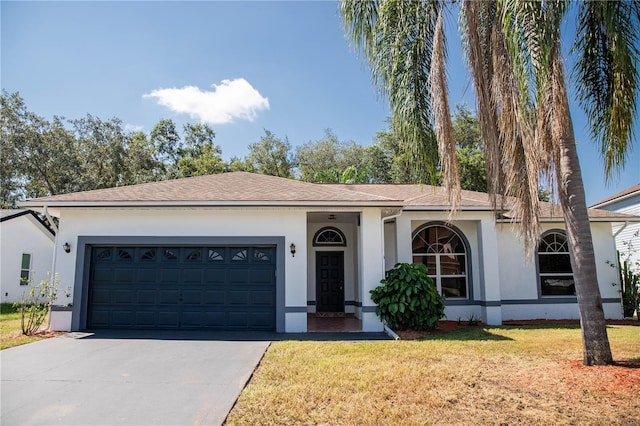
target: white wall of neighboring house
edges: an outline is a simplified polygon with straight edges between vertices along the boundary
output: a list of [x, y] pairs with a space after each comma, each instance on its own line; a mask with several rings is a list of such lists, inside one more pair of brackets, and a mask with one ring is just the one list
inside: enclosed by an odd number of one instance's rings
[[[612, 231], [614, 235], [618, 233], [616, 240], [616, 246], [621, 255], [622, 260], [629, 258], [631, 264], [635, 265], [640, 263], [640, 223], [637, 222], [633, 223], [630, 222], [625, 225], [624, 223], [614, 223], [612, 226]], [[640, 193], [636, 193], [629, 197], [619, 201], [614, 201], [603, 207], [599, 207], [605, 210], [640, 216]]]
[[[30, 214], [27, 214], [0, 222], [0, 280], [1, 302], [6, 303], [19, 302], [24, 294], [35, 285], [39, 285], [42, 280], [48, 280], [52, 265], [54, 237], [39, 221]], [[30, 276], [31, 284], [21, 286], [20, 281], [22, 262], [22, 257], [25, 253], [31, 255]]]

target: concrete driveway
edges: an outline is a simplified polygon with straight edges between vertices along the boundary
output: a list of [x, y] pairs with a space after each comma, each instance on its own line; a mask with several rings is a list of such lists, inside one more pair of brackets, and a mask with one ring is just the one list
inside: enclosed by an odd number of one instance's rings
[[195, 333], [111, 333], [74, 333], [0, 351], [1, 385], [0, 391], [1, 415], [0, 422], [3, 426], [14, 425], [217, 425], [222, 423], [269, 345], [269, 339], [242, 339], [244, 335]]

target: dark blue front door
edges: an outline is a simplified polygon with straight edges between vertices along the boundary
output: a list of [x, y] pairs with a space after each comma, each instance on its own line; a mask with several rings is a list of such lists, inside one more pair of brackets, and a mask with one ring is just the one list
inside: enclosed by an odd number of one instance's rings
[[344, 252], [316, 252], [316, 312], [344, 312]]

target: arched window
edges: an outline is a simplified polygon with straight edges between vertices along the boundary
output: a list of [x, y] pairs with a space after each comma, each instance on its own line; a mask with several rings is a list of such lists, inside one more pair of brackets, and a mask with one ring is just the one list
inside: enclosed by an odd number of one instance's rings
[[565, 232], [561, 230], [553, 230], [544, 234], [538, 247], [538, 257], [539, 279], [542, 296], [571, 296], [575, 295], [575, 286], [571, 264], [568, 243]]
[[454, 228], [443, 224], [428, 224], [418, 229], [414, 234], [412, 242], [413, 263], [422, 263], [426, 265], [428, 274], [436, 283], [438, 290], [447, 298], [469, 298], [467, 271], [467, 260], [468, 250], [461, 233]]
[[338, 229], [334, 227], [325, 227], [316, 232], [313, 239], [313, 246], [346, 246], [346, 239], [343, 233]]

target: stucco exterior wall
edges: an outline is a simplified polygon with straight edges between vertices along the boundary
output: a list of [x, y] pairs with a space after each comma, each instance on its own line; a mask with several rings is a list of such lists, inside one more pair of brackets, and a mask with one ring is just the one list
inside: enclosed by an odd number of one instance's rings
[[[35, 285], [39, 285], [42, 280], [48, 280], [52, 267], [52, 263], [54, 243], [54, 236], [42, 227], [32, 215], [29, 214], [3, 221], [0, 225], [0, 287], [2, 303], [8, 303], [19, 302], [24, 294]], [[20, 277], [23, 253], [31, 254], [31, 278], [34, 283], [27, 285], [20, 285]], [[64, 299], [64, 292], [61, 286], [61, 295]]]
[[[272, 209], [194, 208], [190, 209], [180, 208], [85, 209], [77, 208], [61, 210], [59, 239], [60, 243], [69, 242], [72, 248], [70, 253], [59, 253], [56, 265], [56, 270], [62, 283], [73, 283], [76, 279], [76, 266], [78, 238], [91, 236], [164, 237], [284, 237], [286, 249], [284, 257], [285, 291], [285, 332], [306, 332], [307, 276], [307, 229], [306, 210], [293, 208], [289, 209]], [[288, 248], [291, 243], [295, 244], [297, 249], [295, 257], [291, 255]], [[78, 300], [78, 294], [74, 294], [74, 305]]]
[[[469, 318], [475, 316], [490, 324], [498, 324], [505, 320], [542, 318], [557, 319], [578, 319], [578, 312], [575, 298], [540, 297], [536, 259], [526, 260], [522, 245], [515, 232], [515, 225], [507, 223], [494, 223], [492, 212], [459, 212], [450, 223], [462, 233], [469, 244], [470, 274], [472, 292], [469, 301], [448, 300], [446, 311], [447, 318], [452, 320]], [[606, 317], [613, 319], [622, 318], [618, 287], [611, 284], [618, 282], [617, 272], [606, 263], [615, 259], [614, 243], [609, 222], [592, 223], [592, 231], [599, 283]], [[413, 232], [426, 223], [443, 222], [448, 219], [446, 213], [430, 212], [405, 212], [396, 219], [398, 262], [412, 262], [411, 243]], [[564, 223], [543, 223], [542, 230], [564, 229]]]
[[[500, 250], [500, 277], [502, 300], [502, 320], [533, 319], [579, 319], [578, 308], [574, 297], [541, 296], [539, 286], [538, 277], [537, 260], [525, 258], [523, 248], [515, 233], [515, 224], [503, 224], [498, 226], [498, 238]], [[606, 263], [615, 260], [615, 246], [609, 223], [591, 223], [596, 262], [597, 276], [606, 317], [612, 319], [623, 318], [619, 299], [618, 286], [612, 286], [618, 283], [618, 276], [615, 269], [611, 267]], [[564, 222], [557, 223], [542, 223], [542, 232], [555, 229], [565, 230]]]

